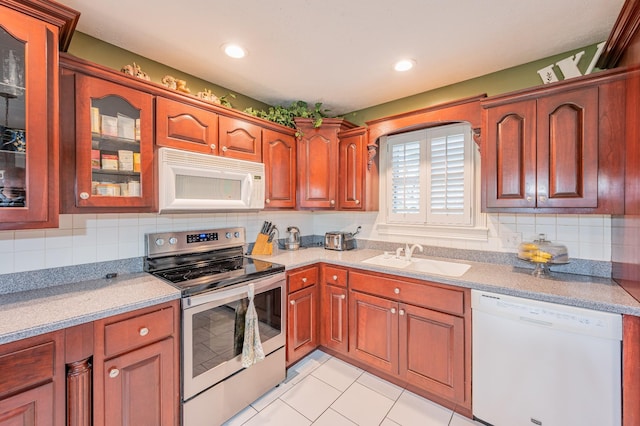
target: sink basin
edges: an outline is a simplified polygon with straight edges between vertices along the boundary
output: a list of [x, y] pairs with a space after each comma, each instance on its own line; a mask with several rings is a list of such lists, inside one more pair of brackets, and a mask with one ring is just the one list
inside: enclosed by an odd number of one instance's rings
[[462, 263], [444, 261], [420, 258], [412, 258], [409, 262], [402, 257], [398, 259], [394, 255], [388, 254], [382, 254], [365, 260], [362, 262], [382, 266], [401, 269], [408, 271], [425, 272], [423, 273], [454, 277], [460, 277], [470, 269], [471, 265]]

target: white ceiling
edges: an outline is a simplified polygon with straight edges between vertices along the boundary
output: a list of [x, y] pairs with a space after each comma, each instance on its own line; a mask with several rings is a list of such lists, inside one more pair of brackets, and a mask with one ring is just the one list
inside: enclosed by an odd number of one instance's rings
[[[293, 101], [321, 102], [336, 115], [364, 108], [486, 74], [606, 40], [624, 0], [396, 0], [392, 1], [360, 0], [227, 0], [57, 0], [81, 12], [77, 30], [143, 56], [272, 105], [288, 105]], [[241, 60], [227, 58], [219, 48], [226, 42], [238, 42], [248, 49], [249, 55]], [[414, 59], [417, 65], [410, 72], [398, 73], [392, 69], [394, 61], [407, 57]]]

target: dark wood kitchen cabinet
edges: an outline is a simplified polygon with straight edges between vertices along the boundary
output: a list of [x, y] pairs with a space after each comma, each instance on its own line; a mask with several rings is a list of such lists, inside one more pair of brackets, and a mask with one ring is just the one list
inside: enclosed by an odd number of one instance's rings
[[354, 124], [342, 119], [323, 119], [322, 125], [316, 129], [313, 124], [313, 120], [309, 119], [295, 118], [296, 127], [301, 134], [298, 139], [297, 151], [298, 171], [298, 209], [318, 209], [333, 210], [337, 209], [338, 193], [338, 133], [354, 128]]
[[553, 213], [613, 213], [622, 211], [620, 197], [623, 185], [622, 170], [624, 156], [620, 144], [620, 139], [624, 133], [624, 77], [617, 72], [584, 78], [574, 81], [487, 99], [484, 103], [484, 128], [482, 132], [482, 195], [483, 209], [490, 212], [499, 211]]
[[177, 330], [179, 326], [179, 306], [177, 301], [95, 321], [94, 386], [93, 390], [94, 413], [93, 424], [97, 426], [146, 425], [171, 426], [179, 424], [179, 334]]
[[329, 348], [344, 354], [348, 353], [348, 292], [347, 288], [348, 278], [348, 269], [337, 267], [330, 265], [323, 265], [322, 269], [320, 309], [320, 344], [325, 347]]
[[349, 270], [349, 356], [427, 394], [433, 400], [447, 406], [453, 406], [469, 415], [471, 408], [471, 371], [469, 290], [439, 285], [422, 281], [402, 279], [382, 274]]
[[345, 131], [338, 134], [338, 210], [350, 210], [369, 211], [378, 209], [378, 176], [377, 145], [367, 145], [368, 137], [366, 128], [361, 127]]
[[58, 53], [68, 47], [79, 13], [60, 4], [40, 1], [17, 0], [13, 1], [0, 1], [0, 49], [3, 66], [0, 70], [0, 143], [0, 230], [58, 227], [59, 170], [59, 116], [58, 100], [59, 96]]
[[295, 130], [289, 130], [277, 131], [266, 128], [262, 130], [262, 138], [263, 142], [262, 155], [265, 168], [265, 208], [270, 209], [294, 209], [296, 206], [296, 181], [297, 167]]
[[291, 365], [299, 360], [318, 347], [319, 342], [318, 311], [319, 304], [318, 277], [318, 267], [314, 266], [293, 270], [287, 273], [287, 283], [288, 291], [287, 304], [288, 308], [287, 323], [287, 366]]
[[262, 128], [258, 125], [238, 117], [231, 117], [220, 115], [219, 120], [219, 155], [242, 160], [257, 162], [262, 162]]
[[65, 376], [64, 353], [64, 331], [58, 331], [18, 341], [0, 346], [0, 426], [48, 426], [52, 425], [61, 426], [65, 425]]
[[175, 100], [162, 97], [156, 97], [156, 145], [191, 151], [217, 155], [219, 151], [218, 142], [218, 115], [214, 112]]
[[62, 92], [61, 113], [65, 118], [61, 126], [61, 213], [113, 212], [152, 212], [157, 210], [154, 165], [153, 124], [153, 96], [128, 83], [129, 78], [122, 74], [117, 81], [110, 81], [110, 75], [98, 68], [90, 69], [83, 68], [87, 73], [79, 72], [71, 58], [63, 57], [62, 61], [61, 80]]

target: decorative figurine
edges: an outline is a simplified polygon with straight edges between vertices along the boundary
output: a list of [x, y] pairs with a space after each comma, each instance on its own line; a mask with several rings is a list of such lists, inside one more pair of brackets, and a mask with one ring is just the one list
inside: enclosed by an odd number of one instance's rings
[[186, 87], [186, 81], [177, 79], [176, 82], [176, 86], [177, 84], [176, 90], [183, 93], [190, 94], [190, 89]]
[[204, 89], [204, 91], [198, 92], [196, 96], [201, 99], [210, 102], [217, 104], [221, 104], [220, 100], [216, 95], [212, 93], [210, 89]]
[[126, 74], [142, 79], [150, 82], [150, 78], [147, 73], [146, 73], [142, 71], [140, 66], [133, 62], [133, 65], [127, 64], [120, 70]]
[[176, 90], [177, 86], [177, 81], [175, 77], [169, 75], [165, 75], [161, 80], [163, 85], [168, 88], [174, 90]]

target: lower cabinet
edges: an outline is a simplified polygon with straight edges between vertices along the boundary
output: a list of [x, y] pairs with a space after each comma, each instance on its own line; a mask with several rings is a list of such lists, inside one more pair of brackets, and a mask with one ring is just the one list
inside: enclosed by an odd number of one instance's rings
[[64, 347], [64, 332], [54, 332], [0, 346], [0, 426], [42, 426], [57, 425], [61, 426], [65, 424], [65, 400], [64, 359], [63, 355]]
[[314, 350], [319, 345], [318, 328], [318, 266], [313, 266], [290, 271], [287, 275], [288, 296], [287, 301], [288, 310], [287, 321], [287, 339], [286, 350], [288, 367]]

